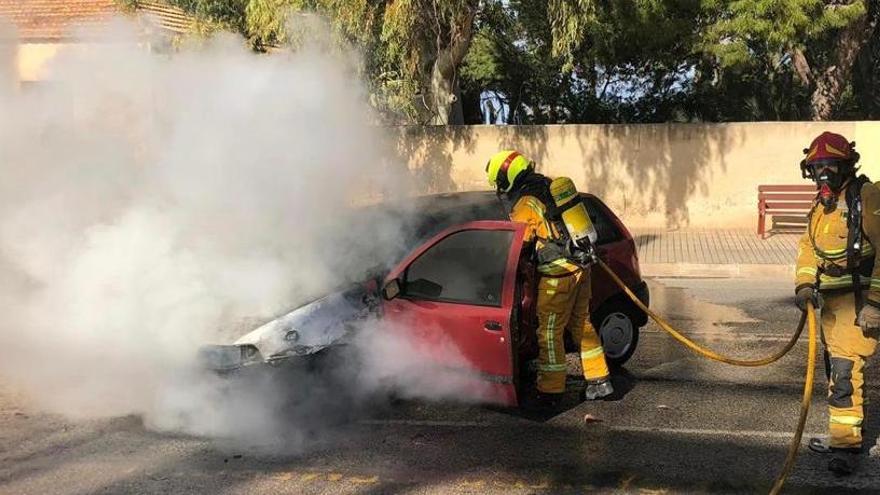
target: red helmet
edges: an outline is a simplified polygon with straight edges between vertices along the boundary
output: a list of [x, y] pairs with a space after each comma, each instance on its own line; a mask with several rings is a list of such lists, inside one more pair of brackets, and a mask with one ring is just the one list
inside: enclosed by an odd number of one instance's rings
[[809, 148], [805, 150], [806, 160], [809, 163], [816, 161], [829, 160], [851, 161], [855, 162], [853, 154], [857, 155], [854, 150], [855, 143], [847, 140], [844, 136], [826, 131], [821, 134], [813, 140]]
[[801, 168], [804, 178], [813, 178], [814, 174], [814, 169], [816, 165], [829, 164], [848, 166], [854, 166], [861, 156], [855, 150], [855, 142], [850, 142], [842, 135], [825, 131], [813, 140], [809, 148], [803, 150], [806, 156], [801, 163]]

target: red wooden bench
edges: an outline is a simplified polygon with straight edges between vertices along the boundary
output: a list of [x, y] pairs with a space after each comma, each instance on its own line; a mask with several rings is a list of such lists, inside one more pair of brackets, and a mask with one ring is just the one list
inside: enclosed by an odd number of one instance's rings
[[758, 225], [757, 234], [765, 239], [765, 221], [767, 215], [773, 215], [773, 229], [778, 223], [790, 226], [805, 227], [807, 220], [806, 215], [811, 208], [816, 195], [816, 185], [758, 185]]

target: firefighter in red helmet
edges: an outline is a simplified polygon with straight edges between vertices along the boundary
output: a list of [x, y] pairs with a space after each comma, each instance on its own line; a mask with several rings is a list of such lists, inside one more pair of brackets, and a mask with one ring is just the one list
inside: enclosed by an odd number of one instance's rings
[[862, 447], [862, 438], [865, 362], [875, 351], [880, 330], [880, 264], [877, 260], [880, 237], [880, 190], [863, 175], [857, 176], [859, 155], [855, 150], [855, 145], [839, 134], [824, 132], [813, 140], [801, 165], [803, 176], [816, 182], [818, 194], [809, 216], [808, 229], [800, 241], [796, 269], [796, 303], [802, 310], [809, 300], [821, 308], [821, 322], [828, 380], [829, 439], [811, 439], [809, 446], [813, 451], [830, 455], [829, 469], [839, 475], [851, 474], [856, 467]]

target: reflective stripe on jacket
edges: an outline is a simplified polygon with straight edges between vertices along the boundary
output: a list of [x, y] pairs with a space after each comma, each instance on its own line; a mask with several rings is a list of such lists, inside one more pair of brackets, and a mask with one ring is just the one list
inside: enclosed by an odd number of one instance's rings
[[[817, 202], [811, 212], [808, 229], [799, 241], [795, 278], [797, 287], [816, 284], [817, 271], [820, 273], [819, 290], [852, 289], [852, 275], [847, 271], [848, 209], [843, 188], [838, 197], [838, 204], [832, 211], [826, 212], [824, 207]], [[877, 251], [869, 239], [880, 240], [880, 191], [874, 183], [866, 182], [861, 188], [863, 244], [860, 248], [862, 273], [860, 283], [868, 300], [880, 304], [880, 263], [876, 263]]]

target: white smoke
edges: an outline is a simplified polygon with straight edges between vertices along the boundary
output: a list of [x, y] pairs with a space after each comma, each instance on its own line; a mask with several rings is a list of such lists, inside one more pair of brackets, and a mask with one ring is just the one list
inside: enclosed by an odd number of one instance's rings
[[[168, 56], [147, 52], [133, 27], [120, 22], [107, 40], [61, 51], [50, 65], [47, 82], [0, 94], [0, 376], [28, 392], [40, 407], [72, 416], [144, 415], [149, 425], [221, 436], [233, 428], [247, 434], [271, 431], [280, 403], [251, 387], [239, 392], [233, 410], [217, 409], [230, 395], [217, 380], [192, 372], [192, 357], [200, 344], [225, 342], [247, 328], [237, 322], [264, 320], [330, 288], [378, 260], [359, 256], [365, 243], [393, 243], [400, 232], [398, 220], [364, 226], [349, 216], [347, 206], [377, 197], [404, 196], [409, 188], [406, 170], [386, 152], [385, 141], [350, 63], [323, 50], [305, 47], [295, 52], [259, 56], [246, 49], [242, 40], [228, 34]], [[364, 361], [388, 362], [380, 353]], [[375, 352], [402, 352], [396, 345]]]

